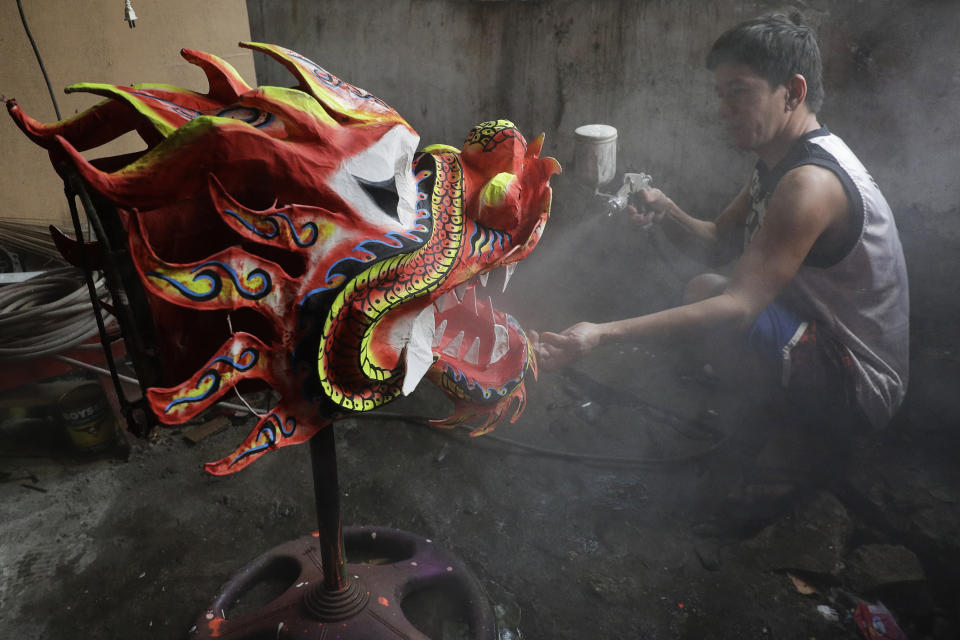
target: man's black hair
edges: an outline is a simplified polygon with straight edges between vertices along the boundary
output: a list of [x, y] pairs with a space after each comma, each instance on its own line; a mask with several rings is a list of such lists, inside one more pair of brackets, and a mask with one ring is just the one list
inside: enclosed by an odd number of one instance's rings
[[707, 57], [706, 64], [708, 69], [713, 70], [721, 63], [738, 63], [748, 65], [769, 82], [772, 87], [785, 86], [794, 74], [801, 74], [807, 82], [806, 104], [813, 113], [818, 113], [824, 97], [821, 56], [814, 32], [808, 27], [800, 23], [799, 15], [792, 19], [782, 14], [773, 14], [746, 21], [727, 31], [717, 39]]

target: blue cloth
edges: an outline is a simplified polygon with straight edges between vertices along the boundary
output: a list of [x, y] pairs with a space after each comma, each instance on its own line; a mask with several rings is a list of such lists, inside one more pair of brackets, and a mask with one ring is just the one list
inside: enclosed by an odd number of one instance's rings
[[749, 347], [762, 354], [770, 356], [779, 360], [783, 357], [783, 348], [789, 343], [805, 320], [797, 314], [779, 303], [775, 302], [769, 305], [758, 315], [747, 334], [746, 340]]

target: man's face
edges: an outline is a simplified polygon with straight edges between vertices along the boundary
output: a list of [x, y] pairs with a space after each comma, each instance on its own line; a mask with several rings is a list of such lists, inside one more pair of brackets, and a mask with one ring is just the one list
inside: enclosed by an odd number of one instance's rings
[[787, 117], [786, 100], [787, 88], [781, 85], [772, 89], [767, 80], [761, 76], [748, 65], [736, 63], [721, 63], [714, 69], [716, 89], [720, 101], [719, 114], [736, 147], [746, 150], [757, 150], [774, 139]]

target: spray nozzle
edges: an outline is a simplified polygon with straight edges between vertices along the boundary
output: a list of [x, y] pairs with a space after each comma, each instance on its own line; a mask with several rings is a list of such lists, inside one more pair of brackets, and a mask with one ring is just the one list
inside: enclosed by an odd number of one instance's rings
[[611, 216], [626, 209], [631, 195], [649, 187], [652, 179], [650, 175], [642, 173], [625, 173], [623, 179], [623, 184], [615, 194], [605, 194], [597, 191], [597, 195], [605, 200], [607, 216]]

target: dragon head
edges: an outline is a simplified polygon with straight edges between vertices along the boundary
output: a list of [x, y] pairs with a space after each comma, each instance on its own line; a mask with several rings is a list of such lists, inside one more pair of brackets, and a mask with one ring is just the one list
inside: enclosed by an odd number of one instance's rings
[[[205, 71], [210, 89], [204, 94], [166, 85], [142, 84], [130, 87], [85, 83], [67, 89], [103, 95], [108, 99], [67, 120], [46, 125], [29, 118], [12, 99], [6, 103], [13, 118], [28, 137], [49, 150], [55, 166], [75, 169], [93, 191], [112, 204], [127, 234], [129, 252], [147, 296], [169, 385], [149, 389], [149, 401], [160, 422], [177, 425], [195, 417], [242, 381], [259, 380], [281, 396], [234, 452], [206, 468], [217, 475], [237, 471], [271, 449], [304, 441], [339, 415], [374, 409], [414, 389], [426, 375], [454, 399], [454, 414], [435, 424], [477, 423], [474, 434], [486, 433], [505, 417], [515, 419], [523, 407], [525, 371], [536, 370], [533, 352], [520, 325], [479, 293], [495, 268], [504, 267], [504, 288], [513, 268], [535, 248], [550, 212], [550, 176], [560, 170], [554, 158], [540, 158], [543, 136], [529, 144], [509, 120], [486, 121], [471, 129], [461, 149], [437, 144], [417, 153], [418, 136], [406, 121], [382, 100], [337, 78], [301, 55], [273, 44], [240, 43], [280, 60], [299, 82], [294, 88], [249, 87], [230, 65], [216, 56], [184, 49], [181, 55]], [[141, 152], [89, 161], [81, 153], [135, 130], [147, 145]]]

